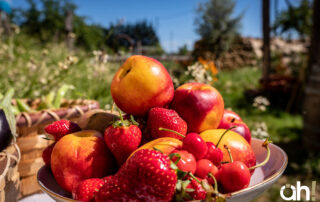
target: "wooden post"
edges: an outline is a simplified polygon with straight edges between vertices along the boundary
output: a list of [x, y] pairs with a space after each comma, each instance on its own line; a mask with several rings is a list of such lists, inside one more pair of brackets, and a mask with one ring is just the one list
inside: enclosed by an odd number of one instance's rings
[[305, 93], [303, 109], [303, 120], [304, 122], [303, 139], [306, 147], [311, 150], [320, 151], [320, 127], [319, 123], [320, 117], [320, 108], [319, 110], [320, 102], [320, 12], [319, 14], [320, 6], [320, 0], [314, 0], [313, 11], [313, 29], [311, 39], [311, 45], [309, 55], [309, 61], [308, 68], [306, 74], [306, 82], [304, 91]]
[[265, 81], [268, 79], [270, 72], [270, 0], [263, 0], [262, 10], [263, 36], [263, 77], [263, 81]]

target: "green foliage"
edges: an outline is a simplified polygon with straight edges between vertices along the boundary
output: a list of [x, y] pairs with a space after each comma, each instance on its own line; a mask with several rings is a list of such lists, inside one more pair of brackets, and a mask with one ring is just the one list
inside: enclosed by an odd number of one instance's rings
[[198, 16], [196, 20], [196, 31], [201, 37], [202, 42], [206, 44], [210, 44], [208, 50], [215, 54], [215, 57], [218, 58], [223, 53], [229, 49], [234, 39], [238, 34], [238, 30], [240, 26], [241, 15], [234, 17], [232, 16], [234, 11], [235, 3], [233, 0], [209, 0], [203, 4], [199, 4], [198, 11]]
[[152, 24], [144, 20], [144, 21], [134, 23], [134, 24], [121, 24], [113, 25], [112, 23], [107, 31], [108, 33], [106, 44], [110, 47], [117, 51], [120, 47], [124, 47], [126, 49], [137, 47], [138, 43], [139, 44], [143, 46], [159, 46], [159, 39]]
[[288, 8], [287, 10], [283, 10], [276, 19], [274, 23], [273, 28], [277, 33], [281, 34], [285, 34], [285, 33], [289, 34], [293, 32], [294, 32], [298, 33], [300, 37], [307, 37], [311, 35], [312, 25], [312, 17], [313, 13], [312, 4], [313, 1], [309, 0], [300, 0], [298, 5], [292, 5], [288, 0]]

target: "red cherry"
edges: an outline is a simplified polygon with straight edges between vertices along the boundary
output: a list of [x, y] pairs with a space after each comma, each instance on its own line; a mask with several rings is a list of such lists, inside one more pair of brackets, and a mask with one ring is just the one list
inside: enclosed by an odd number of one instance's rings
[[[190, 172], [193, 174], [195, 173], [197, 164], [196, 161], [195, 156], [194, 158], [193, 154], [192, 154], [185, 150], [175, 150], [170, 154], [179, 154], [181, 158], [178, 162], [177, 165], [177, 167], [181, 170], [186, 172]], [[178, 157], [173, 155], [172, 156], [171, 160], [174, 162], [179, 159], [178, 158]]]
[[188, 133], [184, 139], [183, 140], [183, 144], [182, 149], [186, 150], [193, 154], [197, 160], [202, 159], [207, 153], [207, 149], [208, 151], [207, 145], [203, 139], [201, 138], [199, 134], [195, 133]]
[[197, 162], [197, 167], [195, 175], [198, 177], [203, 178], [203, 179], [207, 177], [209, 173], [213, 174], [215, 176], [218, 171], [218, 169], [210, 160], [206, 159], [202, 159]]
[[243, 189], [249, 186], [251, 174], [247, 166], [243, 163], [239, 161], [234, 162], [221, 165], [219, 176], [219, 180], [225, 192], [229, 193]]
[[218, 166], [221, 162], [223, 158], [223, 153], [220, 148], [217, 148], [214, 144], [210, 142], [206, 142], [208, 149], [208, 151], [205, 157], [203, 158], [210, 160], [214, 165]]

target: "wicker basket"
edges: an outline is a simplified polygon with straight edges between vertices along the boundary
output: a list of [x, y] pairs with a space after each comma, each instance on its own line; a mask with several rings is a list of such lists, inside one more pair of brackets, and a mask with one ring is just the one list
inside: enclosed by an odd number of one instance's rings
[[20, 160], [20, 152], [18, 146], [15, 144], [7, 147], [4, 151], [0, 152], [0, 202], [10, 202], [17, 201], [17, 200], [19, 193], [19, 188], [20, 182], [18, 168], [18, 164]]
[[[37, 183], [36, 175], [38, 170], [44, 165], [42, 158], [42, 152], [52, 141], [44, 139], [39, 135], [44, 134], [44, 127], [49, 124], [57, 120], [66, 119], [76, 122], [86, 112], [99, 108], [99, 104], [97, 101], [89, 100], [64, 100], [62, 103], [62, 108], [54, 110], [44, 110], [40, 112], [32, 113], [21, 113], [16, 117], [18, 138], [17, 139], [17, 143], [21, 151], [21, 160], [19, 166], [19, 170], [21, 182], [19, 199], [34, 193], [40, 192], [40, 189]], [[35, 107], [39, 102], [39, 100], [29, 101], [30, 100], [25, 100], [30, 106]]]

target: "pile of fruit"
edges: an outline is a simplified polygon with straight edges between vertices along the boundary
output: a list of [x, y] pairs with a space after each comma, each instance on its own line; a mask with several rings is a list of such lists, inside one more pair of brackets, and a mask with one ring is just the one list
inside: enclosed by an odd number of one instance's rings
[[[74, 199], [84, 201], [155, 201], [225, 200], [229, 193], [248, 187], [254, 169], [265, 164], [268, 160], [269, 155], [265, 161], [257, 165], [255, 155], [251, 147], [251, 136], [249, 128], [236, 113], [224, 109], [224, 101], [219, 92], [212, 86], [199, 83], [187, 83], [174, 90], [172, 79], [161, 63], [151, 58], [140, 56], [132, 56], [121, 66], [114, 76], [111, 86], [111, 94], [116, 105], [124, 114], [119, 111], [120, 118], [107, 127], [104, 134], [93, 130], [83, 130], [75, 123], [63, 120], [52, 123], [45, 128], [46, 133], [54, 137], [55, 143], [49, 146], [43, 153], [45, 164], [50, 167], [55, 178], [60, 186], [71, 193]], [[268, 141], [263, 144], [269, 154]]]

